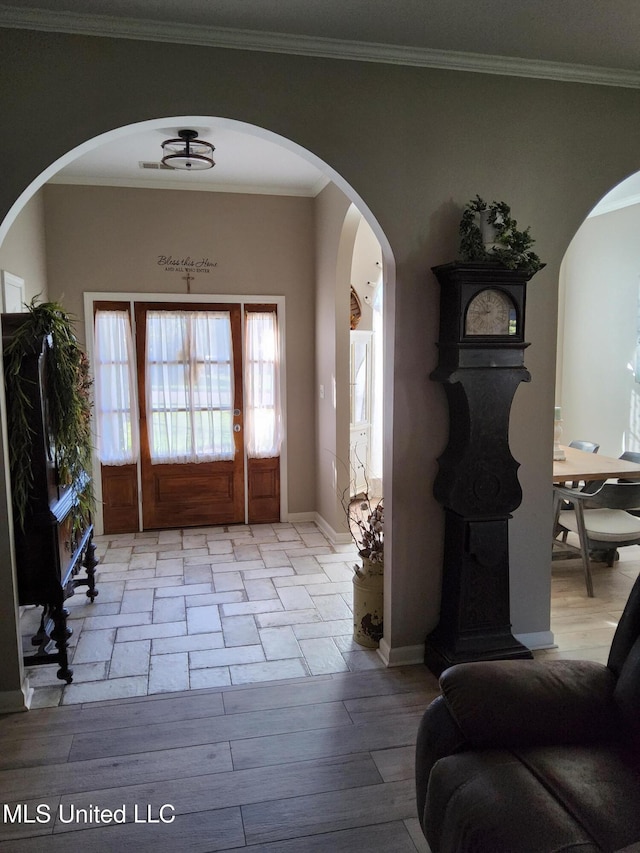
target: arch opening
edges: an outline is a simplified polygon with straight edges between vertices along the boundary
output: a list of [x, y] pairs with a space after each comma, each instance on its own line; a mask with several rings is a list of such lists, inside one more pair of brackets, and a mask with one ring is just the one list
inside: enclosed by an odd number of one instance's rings
[[594, 207], [575, 234], [564, 256], [560, 273], [557, 364], [556, 375], [556, 404], [561, 410], [563, 444], [575, 439], [598, 441], [603, 454], [615, 457], [626, 451], [640, 451], [640, 249], [637, 238], [640, 221], [640, 171], [614, 186]]
[[[339, 189], [357, 212], [361, 222], [366, 222], [380, 247], [382, 275], [387, 288], [394, 279], [395, 264], [389, 243], [368, 206], [337, 172], [310, 152], [292, 141], [259, 127], [227, 119], [215, 119], [205, 116], [181, 116], [152, 120], [116, 128], [106, 133], [83, 142], [58, 159], [43, 171], [19, 196], [0, 225], [0, 253], [21, 213], [44, 186], [55, 179], [65, 167], [100, 147], [131, 137], [142, 130], [156, 131], [159, 142], [175, 126], [208, 127], [212, 125], [236, 133], [242, 133], [281, 147], [295, 154], [318, 169], [327, 182]], [[389, 447], [392, 428], [390, 417], [385, 420], [385, 444]], [[390, 610], [391, 584], [389, 578], [387, 585], [385, 609]], [[386, 314], [385, 321], [385, 335], [389, 336], [393, 325]], [[386, 463], [389, 469], [385, 479], [385, 488], [391, 481], [390, 464]], [[391, 379], [392, 371], [387, 369], [387, 381]], [[8, 479], [8, 464], [4, 465], [5, 475]], [[390, 575], [391, 561], [389, 557], [388, 564]], [[336, 369], [336, 379], [340, 375]]]

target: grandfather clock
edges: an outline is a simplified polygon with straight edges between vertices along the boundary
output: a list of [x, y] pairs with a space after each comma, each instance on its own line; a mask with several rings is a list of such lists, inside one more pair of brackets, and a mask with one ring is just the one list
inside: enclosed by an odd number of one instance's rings
[[508, 442], [510, 408], [518, 384], [531, 378], [524, 364], [524, 333], [526, 285], [532, 273], [487, 263], [452, 263], [432, 268], [441, 286], [439, 363], [431, 378], [444, 384], [450, 415], [449, 443], [441, 457], [433, 493], [445, 510], [445, 536], [440, 622], [426, 640], [425, 663], [436, 674], [454, 663], [476, 660], [532, 658], [531, 651], [513, 637], [510, 624], [508, 522], [523, 497], [517, 477], [518, 462], [511, 455]]

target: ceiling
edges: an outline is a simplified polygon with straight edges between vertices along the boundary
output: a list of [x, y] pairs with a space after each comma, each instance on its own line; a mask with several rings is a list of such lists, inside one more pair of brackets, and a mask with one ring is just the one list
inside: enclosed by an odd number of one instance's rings
[[[467, 70], [632, 87], [640, 87], [640, 2], [634, 0], [445, 0], [236, 0], [16, 0], [13, 5], [0, 3], [0, 26], [232, 47]], [[274, 136], [251, 136], [241, 124], [194, 117], [162, 122], [162, 126], [140, 125], [67, 163], [53, 180], [128, 185], [183, 186], [188, 178], [191, 188], [315, 195], [329, 179], [319, 162], [312, 163]], [[139, 162], [158, 162], [161, 156], [160, 142], [190, 125], [216, 146], [214, 169], [192, 175], [140, 168]]]
[[96, 16], [101, 16], [104, 24], [126, 21], [283, 34], [292, 36], [512, 57], [639, 71], [640, 4], [634, 0], [483, 0], [314, 0], [164, 0], [20, 0], [13, 5], [16, 19], [33, 10], [48, 12], [49, 23], [56, 17], [59, 27], [70, 26], [82, 16], [93, 19], [97, 28]]
[[[60, 168], [50, 182], [80, 184], [273, 194], [314, 197], [330, 181], [321, 164], [295, 152], [292, 142], [236, 122], [208, 117], [183, 116], [154, 122], [144, 122], [108, 135], [107, 140], [74, 158]], [[164, 140], [176, 137], [179, 129], [197, 129], [200, 138], [214, 144], [213, 169], [189, 173], [183, 170], [161, 169], [160, 162], [164, 152], [161, 145]]]

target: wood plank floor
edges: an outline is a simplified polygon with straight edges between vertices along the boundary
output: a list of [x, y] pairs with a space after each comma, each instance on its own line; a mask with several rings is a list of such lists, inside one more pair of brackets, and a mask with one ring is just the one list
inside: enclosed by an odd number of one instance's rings
[[[436, 679], [422, 666], [328, 674], [285, 681], [194, 690], [46, 708], [0, 717], [0, 790], [3, 810], [0, 825], [0, 847], [4, 853], [21, 853], [134, 850], [138, 853], [188, 850], [197, 853], [243, 849], [251, 853], [417, 853], [429, 853], [414, 812], [413, 752], [418, 721], [426, 705], [437, 693]], [[640, 568], [636, 549], [627, 549], [614, 569], [595, 565], [595, 598], [587, 599], [579, 562], [554, 564], [552, 625], [559, 647], [535, 655], [604, 659], [625, 599]]]
[[[414, 816], [413, 745], [420, 715], [437, 692], [436, 679], [421, 665], [397, 669], [338, 674], [276, 683], [202, 690], [46, 709], [6, 716], [0, 720], [0, 794], [5, 805], [0, 837], [2, 851], [67, 851], [154, 850], [224, 851], [244, 848], [253, 851], [406, 851], [427, 850]], [[101, 819], [95, 807], [126, 817], [126, 823], [90, 823], [87, 818]], [[149, 814], [158, 821], [162, 805], [169, 823], [141, 823]], [[38, 806], [43, 823], [25, 823], [24, 817], [38, 821]]]

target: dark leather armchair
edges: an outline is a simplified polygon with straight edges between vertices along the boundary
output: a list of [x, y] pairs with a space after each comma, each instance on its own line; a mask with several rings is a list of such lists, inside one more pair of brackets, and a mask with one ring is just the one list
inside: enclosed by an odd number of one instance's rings
[[476, 662], [456, 665], [446, 670], [440, 678], [442, 693], [426, 710], [419, 729], [416, 751], [416, 785], [419, 820], [433, 853], [545, 853], [609, 851], [640, 852], [640, 577], [634, 586], [614, 637], [607, 665], [585, 661], [553, 660]]

